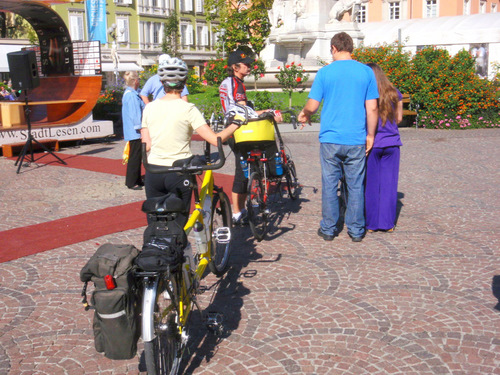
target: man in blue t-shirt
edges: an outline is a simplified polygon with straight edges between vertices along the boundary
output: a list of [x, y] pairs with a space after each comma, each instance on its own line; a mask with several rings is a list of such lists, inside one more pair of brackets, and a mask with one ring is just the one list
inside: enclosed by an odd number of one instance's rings
[[[164, 96], [165, 94], [164, 88], [162, 82], [161, 82], [158, 74], [154, 75], [147, 80], [140, 93], [140, 96], [146, 105], [150, 102], [149, 95], [152, 95], [153, 99], [154, 100], [158, 99]], [[185, 85], [180, 97], [187, 102], [189, 93]], [[169, 59], [171, 56], [164, 54], [159, 56], [159, 60], [164, 59]]]
[[317, 235], [330, 242], [338, 233], [337, 223], [339, 218], [339, 203], [337, 195], [337, 186], [342, 174], [343, 166], [348, 190], [348, 200], [345, 221], [349, 235], [354, 242], [360, 242], [365, 235], [364, 195], [365, 159], [373, 144], [378, 118], [377, 98], [379, 97], [376, 81], [373, 71], [367, 66], [352, 59], [353, 43], [352, 38], [344, 31], [333, 36], [331, 40], [332, 63], [320, 69], [315, 78], [306, 105], [299, 115], [298, 120], [305, 124], [318, 109], [322, 100], [321, 123], [319, 136], [320, 146], [320, 157], [322, 172], [322, 218]]

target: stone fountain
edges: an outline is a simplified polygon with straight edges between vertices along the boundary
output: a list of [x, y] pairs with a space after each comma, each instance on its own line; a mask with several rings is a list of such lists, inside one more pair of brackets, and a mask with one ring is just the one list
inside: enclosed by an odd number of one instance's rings
[[270, 70], [291, 62], [300, 63], [308, 69], [315, 72], [322, 65], [320, 61], [328, 63], [332, 61], [330, 50], [330, 41], [333, 35], [343, 30], [352, 36], [356, 47], [364, 39], [363, 35], [354, 21], [360, 5], [369, 0], [275, 0], [272, 8], [269, 13], [269, 18], [272, 25], [267, 47], [262, 51], [261, 56]]

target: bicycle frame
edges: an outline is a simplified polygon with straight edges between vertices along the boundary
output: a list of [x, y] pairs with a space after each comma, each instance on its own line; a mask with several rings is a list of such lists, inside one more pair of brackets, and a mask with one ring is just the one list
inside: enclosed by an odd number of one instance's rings
[[[193, 258], [195, 257], [199, 260], [195, 270], [191, 270], [189, 262], [182, 263], [182, 277], [179, 277], [178, 290], [178, 301], [172, 290], [168, 286], [167, 288], [171, 301], [170, 305], [165, 308], [161, 314], [165, 314], [177, 308], [179, 316], [178, 326], [181, 337], [187, 337], [183, 331], [194, 303], [193, 292], [201, 279], [208, 265], [212, 259], [212, 239], [210, 235], [212, 229], [211, 227], [213, 195], [215, 190], [214, 181], [213, 170], [204, 168], [205, 172], [200, 190], [198, 187], [195, 174], [190, 175], [195, 202], [194, 207], [183, 229], [188, 237], [197, 223], [201, 223], [206, 234], [207, 242], [198, 241], [200, 234], [194, 231], [198, 249], [193, 250]], [[149, 283], [149, 287], [145, 288], [144, 301], [150, 301], [155, 298], [158, 292], [158, 286], [161, 276], [165, 274], [160, 272], [141, 272], [140, 274], [144, 279], [145, 283]], [[146, 322], [147, 326], [143, 328], [142, 337], [144, 341], [151, 341], [154, 337], [154, 327], [150, 326], [150, 322]], [[210, 146], [207, 142], [205, 145], [205, 155], [210, 157]], [[147, 305], [151, 307], [155, 304], [145, 302], [143, 306]], [[155, 311], [149, 311], [151, 317]], [[143, 146], [143, 153], [145, 156], [145, 146]], [[153, 169], [149, 164], [147, 168]], [[221, 150], [221, 144], [218, 149]]]
[[[211, 224], [212, 206], [214, 187], [214, 179], [212, 170], [206, 170], [199, 193], [196, 185], [194, 188], [195, 202], [195, 206], [184, 228], [186, 235], [189, 235], [197, 221], [203, 225], [203, 229], [207, 234], [211, 233]], [[190, 297], [191, 288], [201, 279], [207, 267], [211, 260], [211, 249], [212, 243], [210, 238], [207, 238], [206, 244], [201, 244], [206, 247], [203, 252], [198, 251], [198, 255], [199, 259], [197, 267], [194, 271], [194, 275], [188, 278], [190, 285], [186, 285], [186, 279], [182, 284], [182, 289], [180, 293], [179, 310], [179, 330], [185, 325], [192, 307], [192, 300]], [[183, 266], [183, 273], [190, 274], [190, 265], [186, 263]]]

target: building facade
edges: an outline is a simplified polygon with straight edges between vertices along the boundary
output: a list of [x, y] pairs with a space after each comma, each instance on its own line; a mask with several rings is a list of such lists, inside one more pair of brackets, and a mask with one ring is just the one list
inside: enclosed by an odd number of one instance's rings
[[[106, 19], [108, 32], [106, 44], [101, 45], [101, 56], [104, 72], [113, 72], [112, 43], [116, 42], [119, 64], [118, 71], [133, 70], [141, 70], [156, 63], [162, 51], [166, 18], [176, 13], [179, 23], [179, 45], [178, 50], [182, 57], [190, 67], [202, 67], [204, 62], [216, 55], [216, 45], [218, 41], [218, 36], [215, 30], [217, 23], [207, 21], [205, 15], [204, 0], [106, 0]], [[53, 9], [61, 16], [67, 25], [71, 35], [72, 41], [88, 41], [88, 32], [86, 10], [83, 1], [52, 5]]]
[[370, 0], [361, 4], [357, 19], [358, 23], [376, 22], [405, 19], [412, 19], [467, 15], [489, 13], [497, 13], [499, 9], [499, 0]]

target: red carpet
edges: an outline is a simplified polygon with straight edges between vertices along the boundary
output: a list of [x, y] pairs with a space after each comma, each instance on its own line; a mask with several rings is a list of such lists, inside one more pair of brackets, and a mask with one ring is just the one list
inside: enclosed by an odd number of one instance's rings
[[[45, 251], [65, 246], [110, 234], [137, 228], [146, 225], [146, 215], [140, 210], [143, 200], [115, 207], [111, 207], [44, 223], [9, 230], [0, 232], [0, 263]], [[50, 154], [40, 160], [36, 160], [41, 155], [34, 155], [37, 163], [79, 169], [124, 176], [126, 169], [120, 160], [80, 155], [73, 155], [57, 153], [60, 158], [65, 161], [67, 165], [62, 164]], [[214, 173], [215, 179], [218, 185], [223, 187], [230, 199], [233, 176]]]
[[[113, 159], [82, 155], [77, 155], [58, 153], [54, 153], [60, 158], [68, 164], [63, 164], [51, 154], [46, 154], [34, 153], [35, 163], [42, 164], [80, 169], [97, 172], [117, 175], [121, 176], [125, 176], [126, 172], [126, 165], [123, 165], [121, 159]], [[17, 160], [17, 157], [12, 157], [11, 160]]]
[[105, 235], [136, 228], [146, 225], [146, 216], [141, 210], [142, 201], [120, 206], [103, 209], [53, 221], [9, 230], [0, 232], [0, 241], [1, 245], [0, 256], [0, 263], [40, 252], [69, 245]]

